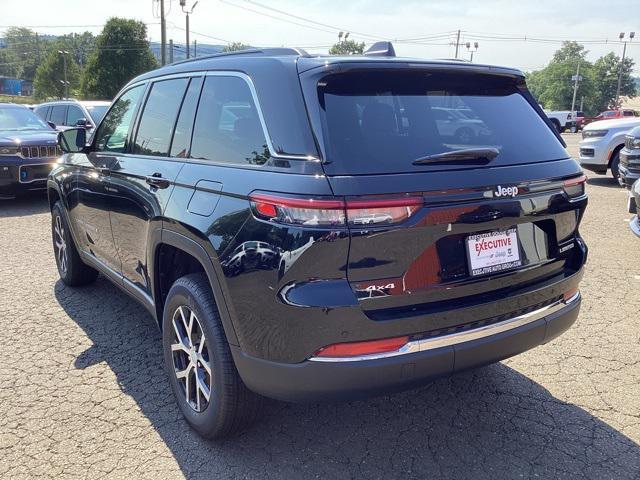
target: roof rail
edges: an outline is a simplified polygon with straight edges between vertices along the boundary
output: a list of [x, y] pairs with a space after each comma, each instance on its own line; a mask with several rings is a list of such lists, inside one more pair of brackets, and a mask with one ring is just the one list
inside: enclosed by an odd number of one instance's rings
[[195, 57], [172, 63], [169, 65], [178, 65], [202, 60], [239, 55], [260, 54], [267, 56], [280, 56], [293, 55], [307, 57], [311, 56], [303, 49], [297, 48], [275, 47], [277, 48], [252, 48], [227, 52], [222, 52], [214, 54]]
[[363, 56], [378, 56], [395, 57], [396, 55], [395, 50], [391, 42], [385, 41], [381, 41], [375, 43], [364, 52]]

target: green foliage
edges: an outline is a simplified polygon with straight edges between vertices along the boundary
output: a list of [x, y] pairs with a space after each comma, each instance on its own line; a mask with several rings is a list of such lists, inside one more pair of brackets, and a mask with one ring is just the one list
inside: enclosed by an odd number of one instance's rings
[[111, 99], [131, 78], [157, 67], [157, 63], [149, 47], [146, 37], [147, 33], [145, 24], [139, 21], [114, 17], [108, 20], [100, 35], [96, 39], [96, 49], [90, 54], [82, 77], [81, 88], [81, 93], [84, 98]]
[[631, 75], [633, 71], [634, 61], [630, 58], [626, 57], [620, 66], [620, 58], [611, 52], [600, 58], [594, 63], [594, 73], [598, 81], [597, 88], [595, 93], [596, 99], [596, 104], [600, 106], [600, 110], [604, 110], [608, 108], [617, 108], [621, 105], [615, 105], [615, 100], [617, 88], [619, 68], [621, 68], [622, 72], [620, 96], [625, 96], [634, 97], [636, 93], [635, 83]]
[[355, 55], [362, 54], [364, 51], [365, 43], [363, 42], [359, 43], [353, 40], [344, 40], [346, 41], [341, 41], [333, 45], [329, 51], [329, 55]]
[[[527, 83], [531, 92], [544, 107], [549, 110], [569, 110], [571, 106], [573, 93], [573, 85], [572, 76], [576, 74], [578, 64], [580, 64], [580, 73], [582, 80], [579, 84], [576, 99], [576, 109], [579, 108], [581, 98], [585, 97], [583, 109], [590, 115], [594, 115], [613, 106], [616, 91], [618, 66], [620, 59], [612, 53], [599, 58], [594, 65], [586, 60], [587, 52], [582, 45], [575, 42], [564, 42], [562, 47], [555, 53], [551, 61], [544, 69], [529, 73], [527, 77]], [[635, 90], [631, 74], [634, 62], [628, 57], [623, 64], [623, 70], [621, 95], [634, 96]]]
[[13, 72], [18, 74], [10, 75], [30, 80], [34, 80], [36, 70], [41, 60], [46, 53], [45, 49], [45, 43], [37, 36], [35, 32], [27, 28], [17, 27], [10, 27], [5, 34], [6, 49], [8, 50], [9, 62], [19, 65], [18, 70]]
[[252, 48], [251, 46], [244, 44], [240, 42], [232, 42], [224, 47], [221, 51], [223, 53], [236, 51], [245, 50]]
[[[36, 70], [36, 75], [34, 81], [34, 92], [36, 99], [40, 101], [52, 98], [64, 99], [65, 89], [64, 83], [65, 75], [64, 65], [66, 56], [66, 77], [69, 84], [69, 96], [72, 97], [77, 94], [80, 84], [80, 69], [69, 49], [69, 45], [63, 41], [59, 41], [54, 44], [54, 48], [50, 50], [45, 59]], [[69, 52], [68, 54], [60, 53], [60, 51], [65, 51]]]
[[4, 49], [0, 49], [0, 76], [5, 76], [17, 78], [21, 77], [23, 70], [23, 62], [19, 61], [11, 49], [7, 48], [2, 48]]

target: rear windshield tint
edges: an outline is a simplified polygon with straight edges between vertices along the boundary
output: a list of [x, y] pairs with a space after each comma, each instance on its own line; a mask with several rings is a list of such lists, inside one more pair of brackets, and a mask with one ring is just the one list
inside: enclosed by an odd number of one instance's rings
[[[494, 147], [500, 152], [489, 166], [537, 162], [567, 158], [567, 152], [552, 132], [520, 92], [513, 79], [487, 75], [452, 73], [385, 71], [360, 72], [329, 75], [317, 83], [325, 145], [326, 169], [328, 174], [356, 174], [395, 173], [435, 169], [433, 165], [414, 166], [411, 162], [422, 157], [461, 149]], [[436, 169], [461, 168], [461, 165], [441, 166]]]

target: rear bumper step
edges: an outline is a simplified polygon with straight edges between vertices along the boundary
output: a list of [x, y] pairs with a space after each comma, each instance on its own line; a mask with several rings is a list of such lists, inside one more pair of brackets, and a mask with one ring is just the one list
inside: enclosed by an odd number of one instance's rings
[[577, 294], [565, 302], [561, 301], [535, 311], [478, 329], [415, 342], [407, 351], [342, 361], [338, 359], [310, 359], [301, 363], [291, 364], [268, 361], [249, 356], [238, 347], [231, 346], [236, 365], [244, 382], [251, 390], [266, 396], [287, 401], [343, 400], [368, 397], [419, 386], [434, 379], [460, 371], [496, 362], [550, 341], [564, 332], [576, 321], [581, 303], [581, 296]]

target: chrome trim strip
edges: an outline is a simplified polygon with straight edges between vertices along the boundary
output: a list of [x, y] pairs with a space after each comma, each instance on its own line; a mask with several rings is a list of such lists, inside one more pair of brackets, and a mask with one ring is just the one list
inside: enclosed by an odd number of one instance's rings
[[421, 352], [459, 344], [483, 338], [508, 331], [529, 324], [556, 312], [580, 299], [580, 292], [578, 292], [567, 300], [561, 300], [555, 303], [531, 312], [496, 323], [466, 331], [410, 342], [397, 351], [350, 357], [311, 357], [308, 361], [321, 362], [349, 362], [381, 359]]

